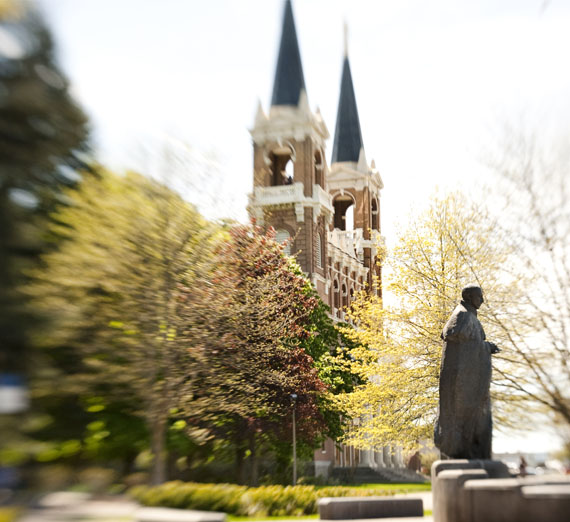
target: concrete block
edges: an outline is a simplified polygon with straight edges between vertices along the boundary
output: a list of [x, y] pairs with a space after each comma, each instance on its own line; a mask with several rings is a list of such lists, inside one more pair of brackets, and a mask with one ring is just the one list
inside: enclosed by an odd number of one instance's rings
[[488, 473], [483, 469], [448, 469], [440, 472], [437, 476], [437, 480], [432, 483], [433, 505], [433, 514], [435, 522], [469, 522], [469, 512], [463, 486], [466, 481], [488, 479]]
[[529, 499], [556, 498], [565, 500], [570, 498], [570, 481], [566, 481], [566, 483], [546, 484], [540, 484], [522, 485], [521, 489], [523, 497]]
[[372, 518], [409, 517], [423, 517], [423, 501], [418, 498], [364, 497], [342, 497], [328, 498], [319, 499], [318, 503], [319, 515], [321, 519], [333, 520], [363, 519]]
[[570, 480], [565, 484], [531, 485], [521, 487], [522, 502], [525, 519], [544, 522], [567, 522], [570, 518]]
[[519, 522], [568, 522], [570, 518], [570, 481], [563, 476], [550, 478], [512, 479], [477, 481], [467, 481], [464, 487], [471, 510], [472, 522], [500, 522], [513, 520]]
[[513, 478], [509, 479], [494, 479], [470, 481], [465, 482], [464, 487], [465, 508], [470, 514], [469, 522], [473, 522], [477, 521], [486, 522], [512, 521], [522, 522], [520, 518], [520, 484], [518, 479]]
[[431, 473], [432, 485], [435, 481], [438, 474], [442, 471], [452, 469], [484, 469], [488, 474], [490, 478], [510, 478], [511, 476], [507, 466], [503, 462], [494, 460], [485, 460], [451, 459], [449, 460], [440, 460], [436, 461], [432, 464]]
[[570, 518], [570, 478], [560, 475], [538, 476], [523, 478], [511, 478], [506, 465], [500, 461], [482, 460], [449, 460], [435, 462], [432, 468], [433, 513], [435, 522], [568, 522]]
[[140, 508], [134, 515], [135, 522], [226, 522], [226, 514], [219, 512], [202, 511], [178, 509], [166, 508], [152, 508]]

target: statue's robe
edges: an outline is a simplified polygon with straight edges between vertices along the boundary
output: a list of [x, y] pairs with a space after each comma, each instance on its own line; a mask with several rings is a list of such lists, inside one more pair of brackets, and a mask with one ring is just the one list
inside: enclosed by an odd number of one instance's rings
[[434, 440], [437, 447], [450, 458], [491, 459], [492, 420], [489, 390], [491, 378], [491, 346], [485, 339], [485, 333], [477, 317], [477, 310], [469, 303], [461, 301], [452, 314], [444, 328], [442, 335], [444, 342], [440, 374], [439, 414], [435, 427]]

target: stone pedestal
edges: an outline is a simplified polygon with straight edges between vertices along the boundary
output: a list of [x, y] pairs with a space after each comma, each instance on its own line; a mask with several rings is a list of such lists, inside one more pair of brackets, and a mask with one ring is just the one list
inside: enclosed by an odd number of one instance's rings
[[470, 516], [469, 522], [501, 522], [505, 520], [515, 520], [519, 522], [567, 522], [570, 517], [570, 480], [561, 478], [564, 483], [555, 483], [547, 477], [540, 477], [545, 482], [537, 485], [533, 480], [521, 479], [503, 479], [472, 481], [466, 482], [464, 487], [467, 498], [466, 506], [469, 508]]
[[485, 460], [450, 460], [435, 462], [432, 467], [433, 510], [434, 522], [503, 522], [507, 521], [526, 522], [568, 522], [570, 510], [570, 477], [559, 475], [552, 475], [522, 478], [511, 477], [505, 464], [499, 461]]
[[423, 517], [423, 502], [421, 499], [405, 498], [369, 497], [357, 497], [331, 498], [327, 497], [318, 500], [319, 517], [323, 520], [377, 519], [381, 518], [418, 517]]
[[468, 480], [485, 479], [489, 477], [486, 471], [482, 469], [465, 470], [461, 469], [454, 469], [450, 470], [445, 470], [438, 474], [436, 482], [432, 483], [433, 505], [433, 512], [434, 520], [438, 522], [469, 522], [469, 518], [465, 515], [468, 510], [466, 496], [463, 489], [464, 483]]

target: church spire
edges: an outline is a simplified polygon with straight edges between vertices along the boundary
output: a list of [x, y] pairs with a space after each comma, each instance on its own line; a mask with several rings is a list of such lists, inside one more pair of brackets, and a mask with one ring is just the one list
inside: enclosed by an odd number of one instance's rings
[[337, 116], [331, 163], [342, 162], [358, 162], [363, 143], [353, 84], [348, 56], [347, 41], [347, 30], [345, 24], [345, 34], [344, 59], [340, 93]]
[[271, 105], [297, 106], [299, 102], [301, 91], [305, 89], [305, 84], [296, 32], [291, 3], [291, 0], [286, 0], [283, 19], [282, 32], [272, 97]]
[[346, 21], [344, 21], [343, 29], [344, 35], [344, 49], [343, 47], [344, 53], [344, 58], [348, 58], [348, 25]]

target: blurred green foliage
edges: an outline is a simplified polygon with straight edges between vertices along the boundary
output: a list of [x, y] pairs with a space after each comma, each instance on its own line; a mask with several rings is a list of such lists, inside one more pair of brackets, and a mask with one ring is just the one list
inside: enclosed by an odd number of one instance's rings
[[66, 202], [51, 213], [48, 231], [59, 240], [57, 247], [41, 255], [41, 266], [29, 272], [30, 281], [25, 287], [26, 297], [43, 321], [30, 331], [38, 363], [31, 375], [33, 407], [23, 428], [29, 453], [39, 462], [111, 463], [125, 475], [135, 471], [139, 454], [150, 448], [151, 479], [154, 483], [220, 462], [235, 462], [235, 481], [256, 484], [261, 464], [275, 459], [274, 480], [286, 480], [291, 460], [291, 393], [296, 393], [298, 455], [308, 459], [325, 435], [337, 436], [342, 428], [340, 411], [333, 409], [329, 396], [351, 386], [351, 376], [328, 364], [328, 357], [342, 341], [322, 304], [293, 260], [283, 255], [283, 247], [274, 241], [274, 232], [248, 226], [219, 226], [204, 220], [191, 205], [161, 183], [134, 173], [118, 175], [99, 167], [92, 167], [91, 174], [65, 192]]
[[310, 486], [282, 486], [276, 485], [251, 488], [227, 484], [202, 484], [173, 481], [156, 487], [138, 486], [130, 489], [129, 494], [136, 500], [146, 506], [158, 506], [175, 508], [219, 511], [238, 516], [279, 516], [308, 515], [317, 513], [317, 499], [326, 497], [385, 496], [392, 495], [396, 492], [379, 487], [358, 488], [339, 486], [320, 487]]
[[52, 39], [40, 16], [31, 9], [28, 3], [4, 1], [0, 7], [0, 28], [4, 44], [0, 68], [0, 336], [0, 369], [25, 375], [32, 364], [28, 334], [29, 325], [38, 321], [38, 317], [29, 306], [19, 287], [26, 281], [26, 270], [36, 265], [39, 255], [52, 247], [54, 240], [46, 231], [47, 215], [61, 199], [63, 187], [74, 185], [79, 179], [75, 169], [83, 166], [87, 147], [88, 128], [86, 117], [69, 95], [68, 83], [55, 62]]
[[287, 474], [291, 459], [291, 393], [297, 394], [299, 456], [310, 458], [313, 449], [326, 435], [336, 437], [342, 430], [341, 416], [328, 397], [352, 386], [353, 377], [331, 363], [330, 354], [343, 342], [323, 305], [293, 259], [285, 257], [272, 232], [227, 222], [212, 224], [165, 184], [132, 172], [119, 175], [101, 167], [88, 157], [88, 120], [69, 95], [68, 82], [57, 66], [50, 33], [28, 3], [0, 2], [0, 30], [10, 52], [0, 60], [0, 365], [2, 370], [26, 376], [33, 404], [27, 413], [2, 418], [0, 465], [16, 466], [37, 463], [49, 466], [111, 465], [125, 477], [149, 463], [153, 483], [220, 463], [235, 462], [235, 481], [258, 483], [258, 461], [273, 459], [276, 476]]

